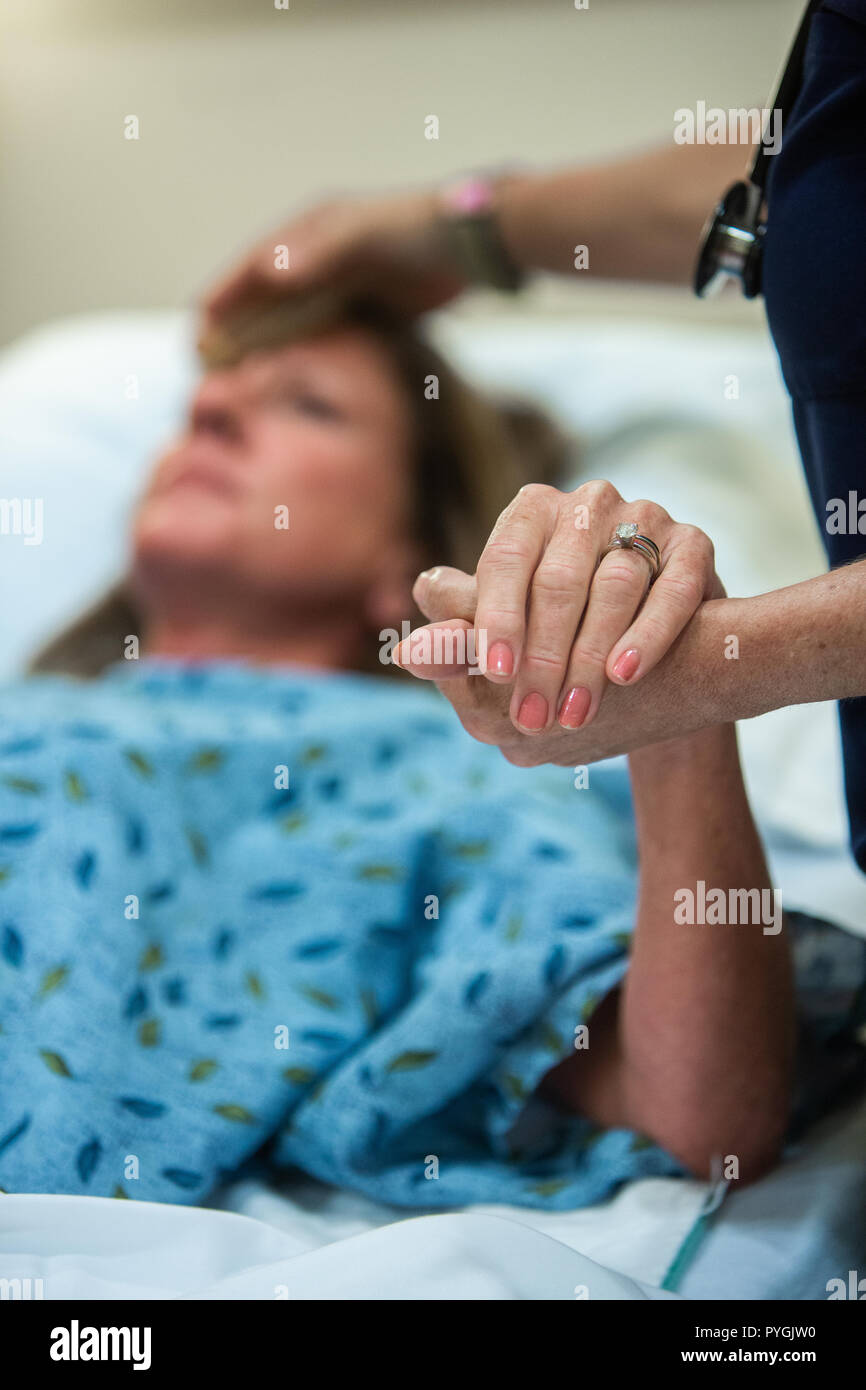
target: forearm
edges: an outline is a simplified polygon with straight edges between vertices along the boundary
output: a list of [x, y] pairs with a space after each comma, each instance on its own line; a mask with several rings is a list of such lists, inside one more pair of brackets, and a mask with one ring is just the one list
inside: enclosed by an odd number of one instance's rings
[[749, 718], [787, 705], [866, 696], [866, 560], [802, 583], [752, 598], [713, 600], [703, 604], [662, 662], [634, 686], [608, 688], [594, 722], [559, 744], [550, 760], [562, 764], [589, 763], [711, 726]]
[[570, 740], [568, 761], [585, 762], [629, 751], [641, 856], [640, 910], [629, 974], [620, 998], [608, 997], [592, 1017], [590, 1052], [559, 1066], [549, 1080], [550, 1093], [607, 1126], [622, 1124], [647, 1131], [699, 1172], [712, 1154], [737, 1153], [743, 1176], [761, 1170], [784, 1125], [791, 1040], [791, 989], [784, 933], [764, 933], [764, 923], [688, 925], [674, 921], [675, 892], [721, 889], [729, 906], [732, 889], [760, 892], [771, 887], [742, 785], [731, 723], [785, 705], [866, 695], [866, 561], [751, 599], [718, 599], [704, 604], [665, 660], [636, 687], [609, 689], [596, 722]]
[[[716, 615], [716, 644], [721, 636], [727, 650], [739, 653], [726, 661], [725, 695], [735, 718], [744, 718], [788, 705], [866, 696], [866, 560], [801, 583], [753, 598], [724, 600], [725, 608]], [[729, 632], [721, 634], [718, 627], [725, 626]], [[727, 639], [736, 638], [736, 647]]]
[[774, 1156], [787, 1121], [793, 1050], [793, 989], [789, 947], [741, 777], [734, 728], [728, 725], [635, 752], [630, 759], [640, 860], [639, 906], [634, 942], [619, 1008], [618, 1033], [621, 1099], [629, 1126], [655, 1137], [696, 1172], [708, 1174], [713, 1156], [737, 1155], [742, 1178], [755, 1177]]
[[573, 274], [576, 245], [588, 247], [588, 273], [604, 277], [688, 284], [694, 266], [701, 227], [728, 182], [743, 176], [748, 153], [735, 145], [677, 145], [671, 142], [641, 154], [605, 164], [558, 172], [520, 176], [505, 181], [499, 197], [500, 224], [505, 243], [514, 260], [526, 268]]
[[[638, 751], [630, 758], [640, 862], [639, 904], [625, 984], [602, 1000], [589, 1020], [589, 1048], [560, 1063], [545, 1079], [544, 1090], [552, 1099], [607, 1128], [631, 1128], [652, 1138], [699, 1176], [710, 1177], [714, 1159], [735, 1154], [742, 1180], [759, 1176], [775, 1159], [787, 1120], [793, 1047], [793, 987], [785, 931], [777, 931], [776, 902], [740, 775], [734, 730], [728, 725]], [[724, 893], [725, 912], [700, 910], [713, 888]], [[697, 910], [689, 914], [682, 905], [690, 892]], [[750, 898], [731, 897], [730, 890], [751, 890]]]

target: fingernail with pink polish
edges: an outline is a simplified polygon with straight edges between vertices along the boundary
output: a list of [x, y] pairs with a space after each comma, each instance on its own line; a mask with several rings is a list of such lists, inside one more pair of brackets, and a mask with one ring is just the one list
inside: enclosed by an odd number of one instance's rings
[[547, 723], [548, 707], [546, 699], [536, 692], [532, 692], [523, 699], [518, 714], [518, 724], [524, 729], [530, 732], [537, 732], [543, 729]]
[[613, 667], [613, 674], [622, 681], [629, 681], [635, 675], [640, 663], [640, 657], [638, 651], [634, 649], [629, 649], [620, 655]]
[[558, 721], [562, 727], [569, 729], [575, 729], [581, 726], [586, 719], [592, 700], [591, 692], [586, 687], [575, 687], [566, 694], [559, 711]]
[[487, 653], [486, 670], [495, 674], [507, 676], [513, 674], [514, 664], [513, 654], [509, 645], [502, 641], [497, 641], [492, 644]]

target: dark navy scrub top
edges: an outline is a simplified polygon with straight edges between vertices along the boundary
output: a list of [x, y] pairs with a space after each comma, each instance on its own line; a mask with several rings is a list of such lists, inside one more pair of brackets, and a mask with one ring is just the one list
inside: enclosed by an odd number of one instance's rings
[[[793, 403], [794, 421], [815, 511], [831, 567], [866, 556], [866, 504], [860, 517], [856, 503], [866, 500], [866, 0], [826, 0], [812, 21], [805, 62], [803, 87], [784, 125], [781, 151], [771, 159], [767, 186], [768, 220], [763, 267], [763, 290], [770, 326]], [[866, 873], [866, 697], [839, 704], [853, 850], [860, 868]], [[854, 528], [837, 534], [827, 528], [828, 504], [839, 498], [848, 510], [852, 491]]]

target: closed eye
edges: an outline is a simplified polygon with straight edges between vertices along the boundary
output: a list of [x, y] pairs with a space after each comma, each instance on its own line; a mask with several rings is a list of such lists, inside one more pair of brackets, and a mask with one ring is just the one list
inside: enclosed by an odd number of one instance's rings
[[344, 418], [344, 412], [329, 399], [310, 393], [303, 393], [297, 397], [298, 408], [304, 413], [314, 417], [337, 420]]
[[345, 417], [345, 412], [334, 401], [323, 396], [309, 391], [292, 390], [282, 392], [272, 398], [272, 403], [283, 409], [296, 410], [311, 418], [329, 421], [342, 421]]

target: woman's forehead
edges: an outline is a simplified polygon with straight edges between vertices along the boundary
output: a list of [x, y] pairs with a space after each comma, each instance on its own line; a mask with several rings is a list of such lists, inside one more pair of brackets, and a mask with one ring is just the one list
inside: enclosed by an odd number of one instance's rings
[[252, 390], [265, 392], [298, 386], [330, 391], [359, 417], [378, 422], [388, 429], [411, 430], [410, 411], [405, 384], [399, 374], [396, 362], [378, 337], [362, 327], [347, 326], [333, 328], [313, 336], [249, 354], [233, 369], [243, 373]]
[[381, 379], [384, 383], [394, 379], [391, 363], [381, 343], [370, 332], [359, 327], [347, 325], [330, 329], [324, 332], [250, 354], [240, 365], [259, 374], [267, 372], [270, 376], [293, 375], [302, 368], [356, 377], [367, 385], [375, 379]]

